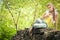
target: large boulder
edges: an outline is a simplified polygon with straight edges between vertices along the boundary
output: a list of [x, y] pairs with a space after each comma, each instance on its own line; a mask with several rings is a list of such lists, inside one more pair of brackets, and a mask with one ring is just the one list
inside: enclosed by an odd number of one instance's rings
[[28, 28], [27, 28], [24, 30], [17, 31], [17, 33], [10, 39], [13, 40], [60, 40], [60, 31], [54, 31], [47, 29], [36, 29], [31, 33], [32, 35], [30, 37], [30, 34], [28, 30], [30, 29]]

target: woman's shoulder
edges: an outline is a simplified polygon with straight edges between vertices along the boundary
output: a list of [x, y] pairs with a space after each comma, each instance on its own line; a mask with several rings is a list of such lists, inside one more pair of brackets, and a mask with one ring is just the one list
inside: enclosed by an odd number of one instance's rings
[[56, 8], [55, 10], [55, 14], [58, 14], [58, 12]]
[[47, 16], [49, 14], [49, 10], [46, 10], [45, 13]]
[[49, 10], [46, 10], [45, 13], [49, 13]]

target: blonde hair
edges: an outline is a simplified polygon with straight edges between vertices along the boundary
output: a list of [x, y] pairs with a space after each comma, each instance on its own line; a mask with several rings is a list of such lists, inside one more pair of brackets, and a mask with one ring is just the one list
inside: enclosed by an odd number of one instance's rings
[[53, 4], [50, 2], [48, 4], [47, 2], [47, 7], [50, 5], [54, 8]]

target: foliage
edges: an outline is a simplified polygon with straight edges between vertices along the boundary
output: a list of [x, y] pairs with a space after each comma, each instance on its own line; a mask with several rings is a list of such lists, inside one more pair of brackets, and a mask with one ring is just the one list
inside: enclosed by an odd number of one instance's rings
[[[48, 2], [52, 2], [54, 6], [57, 10], [59, 14], [58, 19], [57, 28], [60, 29], [60, 22], [59, 24], [60, 18], [60, 0], [0, 0], [0, 40], [9, 40], [12, 36], [13, 35], [16, 33], [16, 27], [17, 27], [17, 30], [19, 30], [29, 27], [27, 28], [31, 27], [31, 25], [35, 19], [40, 17], [42, 14], [43, 12], [44, 14], [44, 12], [47, 8], [46, 9], [46, 5]], [[18, 21], [17, 22], [17, 20], [18, 20]], [[17, 26], [16, 26], [16, 25], [17, 25]]]

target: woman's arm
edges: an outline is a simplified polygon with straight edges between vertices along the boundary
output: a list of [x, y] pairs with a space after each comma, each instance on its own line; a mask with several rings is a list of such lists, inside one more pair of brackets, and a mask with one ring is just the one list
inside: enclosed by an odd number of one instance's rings
[[41, 19], [44, 19], [46, 14], [47, 13], [43, 13], [43, 16], [42, 14]]
[[42, 14], [41, 19], [44, 19], [49, 16], [49, 14], [43, 13], [43, 16]]

